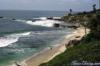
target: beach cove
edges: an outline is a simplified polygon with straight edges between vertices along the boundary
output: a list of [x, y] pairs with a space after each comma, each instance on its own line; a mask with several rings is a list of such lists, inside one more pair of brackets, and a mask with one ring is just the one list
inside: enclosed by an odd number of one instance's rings
[[[80, 40], [85, 34], [84, 29], [82, 26], [81, 28], [77, 28], [72, 34], [65, 36], [65, 38], [58, 46], [50, 48], [47, 50], [35, 56], [32, 56], [27, 59], [26, 59], [20, 63], [21, 65], [22, 66], [38, 66], [42, 63], [43, 63], [47, 62], [51, 60], [56, 56], [62, 53], [67, 49], [66, 45], [68, 44], [70, 40], [75, 40], [73, 39]], [[79, 36], [79, 38], [77, 38], [75, 37]], [[87, 29], [87, 31], [88, 31], [88, 30]]]

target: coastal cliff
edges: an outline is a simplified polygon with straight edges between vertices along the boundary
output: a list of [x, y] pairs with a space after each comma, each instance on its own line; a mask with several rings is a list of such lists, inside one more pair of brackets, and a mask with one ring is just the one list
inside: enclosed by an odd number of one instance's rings
[[[57, 56], [48, 62], [46, 63], [41, 64], [40, 66], [71, 66], [75, 65], [73, 66], [79, 65], [77, 66], [86, 65], [90, 66], [91, 64], [93, 65], [98, 64], [96, 65], [100, 65], [100, 58], [99, 60], [100, 56], [100, 36], [99, 38], [100, 34], [99, 36], [100, 32], [99, 30], [100, 22], [99, 24], [100, 19], [100, 15], [95, 13], [89, 12], [86, 14], [82, 13], [79, 15], [80, 14], [68, 16], [64, 16], [63, 19], [64, 20], [67, 22], [76, 23], [81, 24], [79, 25], [86, 27], [83, 29], [88, 28], [90, 29], [90, 33], [89, 33], [85, 35], [84, 36], [80, 41], [76, 42], [74, 41], [73, 43], [72, 41], [68, 43], [71, 43], [65, 52], [62, 53]], [[74, 44], [75, 44], [73, 47], [69, 47]], [[100, 11], [100, 10], [97, 10], [98, 14]]]

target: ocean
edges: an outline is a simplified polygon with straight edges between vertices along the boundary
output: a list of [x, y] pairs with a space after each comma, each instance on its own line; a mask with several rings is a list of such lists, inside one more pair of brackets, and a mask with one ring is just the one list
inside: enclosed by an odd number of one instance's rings
[[[42, 26], [46, 24], [41, 25], [43, 21], [44, 22], [48, 20], [44, 20], [44, 19], [40, 21], [40, 20], [38, 21], [42, 22], [38, 25], [29, 23], [28, 21], [34, 20], [34, 18], [38, 18], [55, 17], [60, 17], [66, 14], [66, 12], [60, 11], [21, 11], [1, 10], [0, 13], [0, 66], [10, 66], [15, 62], [19, 62], [29, 57], [30, 56], [34, 55], [41, 52], [46, 49], [50, 47], [52, 47], [56, 46], [63, 40], [65, 35], [68, 34], [72, 33], [73, 31], [72, 29], [68, 28], [60, 28], [50, 27], [48, 22], [46, 25], [47, 26]], [[54, 20], [53, 22], [55, 22]]]

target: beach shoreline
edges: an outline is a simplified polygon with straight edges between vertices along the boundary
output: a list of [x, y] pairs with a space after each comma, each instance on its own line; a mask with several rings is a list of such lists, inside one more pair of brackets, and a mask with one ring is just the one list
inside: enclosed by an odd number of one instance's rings
[[[34, 55], [30, 57], [27, 59], [26, 59], [19, 64], [22, 66], [38, 66], [42, 63], [45, 63], [51, 60], [56, 56], [62, 53], [67, 49], [66, 45], [68, 44], [70, 40], [74, 40], [75, 39], [80, 40], [85, 34], [84, 29], [82, 26], [81, 28], [77, 28], [73, 33], [66, 36], [65, 35], [65, 39], [60, 43], [59, 44], [59, 45], [55, 47], [51, 47], [47, 50], [34, 56]], [[78, 36], [81, 36], [79, 38], [75, 38]]]

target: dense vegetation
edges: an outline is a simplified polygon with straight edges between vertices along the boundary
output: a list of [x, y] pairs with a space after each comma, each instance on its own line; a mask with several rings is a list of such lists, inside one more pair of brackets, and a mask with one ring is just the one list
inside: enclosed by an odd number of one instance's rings
[[100, 41], [96, 40], [95, 41], [93, 40], [94, 41], [90, 40], [92, 41], [85, 43], [87, 42], [82, 42], [79, 44], [73, 47], [69, 48], [63, 53], [57, 56], [52, 60], [50, 62], [39, 65], [42, 66], [71, 66], [71, 63], [74, 61], [81, 62], [85, 61], [94, 63], [92, 62], [100, 62]]
[[[74, 61], [77, 62], [81, 63], [83, 62], [87, 62], [96, 63], [100, 62], [100, 14], [99, 16], [100, 10], [96, 10], [98, 11], [98, 14], [94, 13], [96, 12], [95, 9], [95, 5], [93, 5], [93, 7], [94, 11], [90, 13], [90, 12], [83, 14], [85, 13], [79, 14], [78, 13], [78, 17], [76, 17], [76, 14], [75, 16], [77, 19], [75, 19], [72, 21], [79, 19], [79, 20], [83, 23], [82, 25], [84, 26], [84, 22], [88, 21], [87, 22], [85, 27], [89, 28], [90, 29], [90, 33], [86, 36], [83, 38], [82, 38], [81, 42], [76, 45], [72, 47], [70, 47], [63, 53], [57, 56], [52, 60], [46, 63], [41, 64], [40, 66], [73, 66], [71, 65]], [[69, 19], [70, 20], [69, 18], [70, 16], [69, 17], [65, 16], [64, 19], [67, 20]], [[80, 19], [79, 18], [85, 17], [83, 16], [87, 17], [83, 20]], [[82, 17], [79, 17], [80, 16]]]

